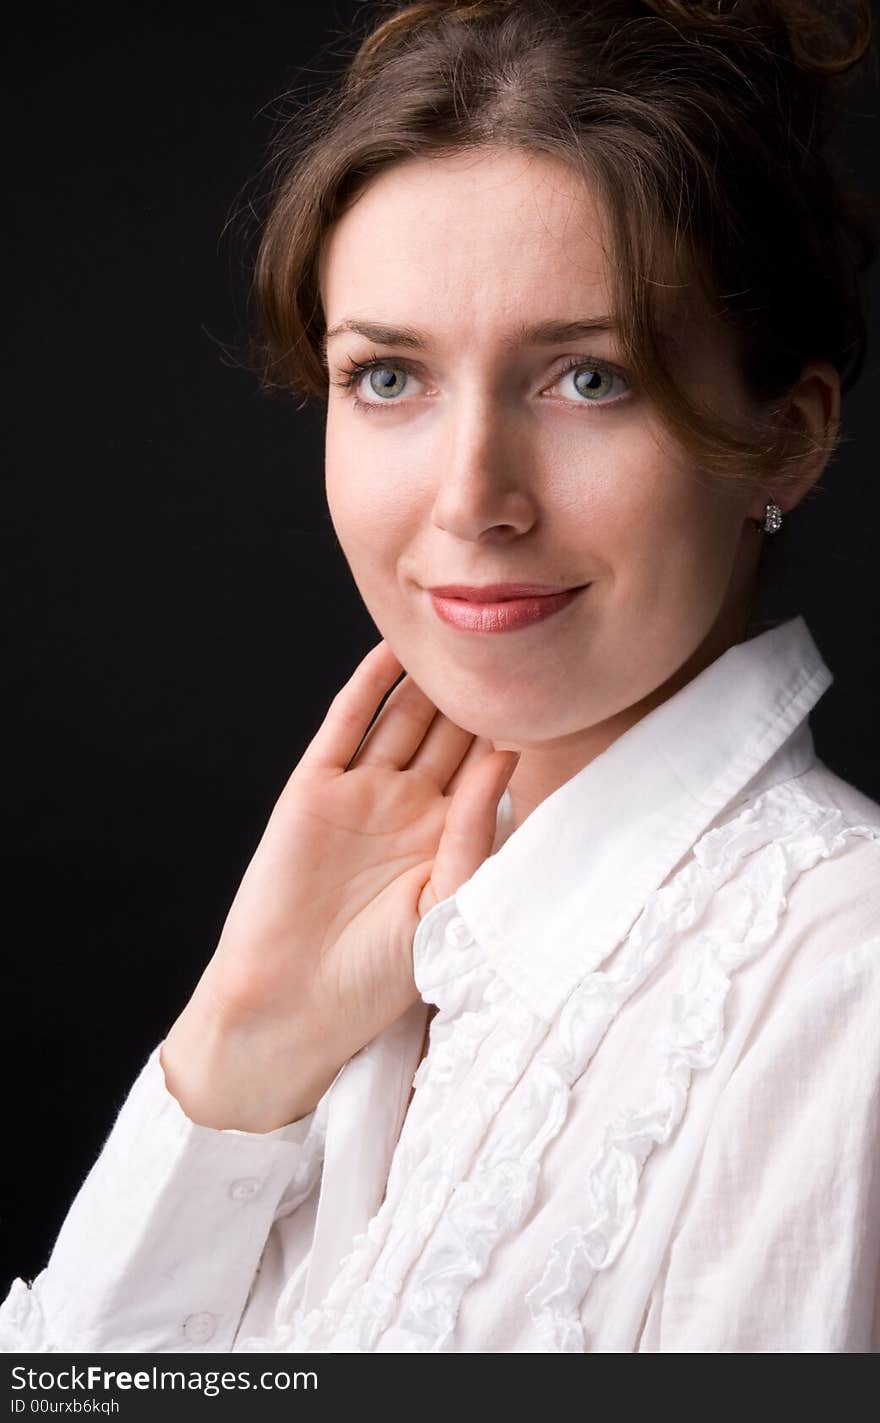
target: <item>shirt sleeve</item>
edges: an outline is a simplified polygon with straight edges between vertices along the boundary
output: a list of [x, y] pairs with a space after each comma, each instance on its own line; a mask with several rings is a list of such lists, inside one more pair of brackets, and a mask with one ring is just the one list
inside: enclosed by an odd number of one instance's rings
[[161, 1041], [142, 1067], [93, 1166], [65, 1218], [46, 1267], [31, 1281], [15, 1280], [0, 1310], [0, 1352], [229, 1352], [273, 1221], [294, 1211], [308, 1197], [321, 1176], [327, 1092], [312, 1113], [291, 1124], [263, 1134], [207, 1127], [191, 1122], [168, 1089], [159, 1057]]
[[878, 1352], [878, 1286], [880, 1282], [880, 941], [879, 937], [834, 958], [800, 987], [790, 1003], [773, 1013], [740, 1061], [724, 1091], [649, 1304], [639, 1349], [672, 1352]]

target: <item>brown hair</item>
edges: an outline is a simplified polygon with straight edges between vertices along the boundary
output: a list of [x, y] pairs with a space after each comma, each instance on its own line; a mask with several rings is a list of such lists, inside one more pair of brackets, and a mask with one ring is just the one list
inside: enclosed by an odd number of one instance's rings
[[422, 3], [381, 6], [382, 19], [364, 38], [331, 88], [293, 114], [278, 134], [270, 160], [273, 187], [256, 262], [253, 292], [256, 318], [252, 357], [265, 388], [325, 398], [328, 379], [322, 348], [324, 325], [317, 274], [321, 243], [333, 223], [377, 172], [404, 159], [502, 143], [557, 156], [578, 167], [596, 191], [608, 216], [613, 252], [614, 303], [624, 354], [634, 377], [683, 446], [718, 475], [779, 479], [799, 465], [808, 447], [778, 420], [748, 439], [717, 411], [696, 405], [674, 378], [674, 363], [664, 358], [663, 291], [694, 279], [734, 338], [745, 387], [777, 414], [808, 358], [830, 359], [846, 392], [864, 367], [867, 325], [864, 274], [878, 251], [876, 207], [843, 180], [828, 150], [833, 130], [844, 109], [844, 76], [873, 48], [869, 0], [580, 0], [426, 0]]

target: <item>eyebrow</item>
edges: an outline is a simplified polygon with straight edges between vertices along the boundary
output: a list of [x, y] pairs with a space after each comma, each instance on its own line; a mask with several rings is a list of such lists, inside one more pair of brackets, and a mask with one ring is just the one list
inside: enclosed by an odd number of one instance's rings
[[[520, 324], [508, 335], [503, 338], [503, 344], [511, 348], [524, 344], [541, 345], [577, 340], [600, 331], [616, 331], [616, 323], [609, 315], [570, 321], [547, 320], [531, 325]], [[326, 359], [328, 342], [335, 336], [344, 332], [356, 332], [378, 344], [402, 346], [412, 349], [423, 349], [430, 344], [428, 336], [412, 327], [392, 326], [369, 320], [346, 319], [326, 331], [321, 348]]]

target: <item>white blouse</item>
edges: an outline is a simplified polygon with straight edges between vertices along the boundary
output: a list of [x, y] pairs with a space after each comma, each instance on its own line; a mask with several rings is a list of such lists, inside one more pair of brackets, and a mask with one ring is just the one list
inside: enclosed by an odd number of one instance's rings
[[[494, 851], [466, 883], [422, 919], [412, 945], [419, 1001], [345, 1065], [310, 1116], [264, 1135], [192, 1124], [166, 1088], [156, 1045], [138, 1076], [36, 1279], [14, 1281], [0, 1312], [3, 1351], [350, 1352], [877, 1352], [880, 1334], [880, 807], [816, 760], [807, 716], [832, 679], [801, 617], [734, 647], [554, 792], [511, 834], [504, 793]], [[425, 1058], [418, 1066], [429, 1003], [437, 1006]]]

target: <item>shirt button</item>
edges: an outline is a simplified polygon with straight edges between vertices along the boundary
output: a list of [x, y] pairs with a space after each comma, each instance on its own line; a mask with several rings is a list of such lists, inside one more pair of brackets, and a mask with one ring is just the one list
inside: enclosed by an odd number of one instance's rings
[[229, 1187], [229, 1195], [235, 1200], [246, 1200], [252, 1198], [261, 1188], [264, 1182], [258, 1177], [245, 1177], [233, 1181]]
[[464, 948], [473, 944], [474, 938], [464, 920], [459, 916], [454, 916], [446, 926], [445, 936], [448, 943], [457, 948]]
[[213, 1336], [216, 1326], [216, 1319], [214, 1315], [208, 1312], [199, 1312], [189, 1315], [185, 1320], [183, 1326], [183, 1332], [190, 1342], [198, 1344], [206, 1342]]

